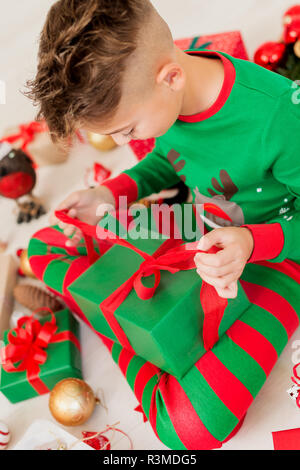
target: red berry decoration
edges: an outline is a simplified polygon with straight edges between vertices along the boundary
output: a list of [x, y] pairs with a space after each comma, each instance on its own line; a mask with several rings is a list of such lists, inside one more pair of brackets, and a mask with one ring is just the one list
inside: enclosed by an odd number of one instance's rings
[[267, 42], [260, 46], [257, 50], [254, 57], [254, 62], [260, 65], [269, 70], [275, 70], [276, 68], [282, 60], [285, 54], [286, 49], [285, 44], [281, 43], [273, 42]]

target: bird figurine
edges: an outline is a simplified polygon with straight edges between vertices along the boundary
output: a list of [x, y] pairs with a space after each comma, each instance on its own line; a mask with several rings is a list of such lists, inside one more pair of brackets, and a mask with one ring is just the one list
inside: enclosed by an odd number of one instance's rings
[[[19, 211], [16, 223], [29, 222], [34, 218], [38, 218], [46, 212], [41, 203], [32, 195], [32, 191], [36, 183], [36, 173], [31, 159], [22, 149], [14, 149], [8, 142], [0, 143], [0, 195], [6, 198], [14, 199], [18, 205]], [[19, 198], [26, 195], [28, 200], [20, 203]]]

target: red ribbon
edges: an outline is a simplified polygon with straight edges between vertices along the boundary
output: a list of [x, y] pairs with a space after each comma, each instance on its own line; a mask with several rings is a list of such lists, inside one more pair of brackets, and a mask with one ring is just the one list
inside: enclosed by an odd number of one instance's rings
[[[70, 331], [64, 331], [56, 334], [57, 328], [56, 319], [53, 313], [49, 308], [44, 307], [35, 311], [46, 310], [51, 314], [51, 320], [42, 325], [39, 320], [34, 318], [34, 313], [30, 316], [24, 316], [18, 320], [17, 327], [9, 331], [8, 336], [8, 344], [0, 350], [0, 354], [3, 369], [7, 372], [19, 372], [26, 371], [27, 379], [30, 384], [39, 395], [50, 392], [48, 388], [39, 377], [40, 371], [40, 366], [46, 362], [47, 358], [47, 354], [46, 350], [49, 344], [70, 340], [80, 351], [80, 345], [76, 336]], [[19, 365], [14, 365], [14, 363], [20, 363]]]
[[140, 403], [139, 405], [134, 408], [134, 411], [136, 411], [142, 414], [143, 418], [143, 421], [144, 423], [148, 421], [148, 419]]
[[[293, 368], [293, 372], [294, 376], [292, 377], [291, 378], [295, 385], [296, 384], [299, 388], [300, 386], [300, 377], [297, 370], [300, 365], [300, 363], [297, 363]], [[300, 408], [300, 388], [296, 399], [296, 403], [299, 408]]]
[[[174, 273], [184, 270], [196, 269], [194, 259], [195, 255], [204, 251], [197, 249], [198, 241], [184, 244], [182, 240], [171, 239], [165, 240], [153, 255], [149, 255], [113, 233], [99, 226], [93, 226], [68, 216], [66, 211], [55, 211], [56, 217], [64, 223], [73, 225], [80, 229], [85, 239], [88, 254], [91, 264], [99, 258], [94, 248], [92, 239], [104, 238], [109, 239], [111, 243], [126, 247], [141, 255], [144, 260], [137, 271], [100, 304], [100, 309], [121, 345], [134, 353], [134, 351], [125, 333], [115, 317], [114, 313], [130, 293], [134, 289], [141, 300], [151, 299], [160, 283], [162, 269]], [[220, 323], [223, 317], [225, 309], [228, 304], [228, 300], [219, 296], [215, 288], [211, 285], [202, 280], [200, 295], [200, 301], [204, 312], [203, 335], [204, 346], [206, 350], [211, 349], [219, 337], [218, 332]], [[154, 287], [143, 286], [142, 279], [154, 274]], [[210, 203], [208, 208], [221, 217], [227, 216], [219, 207]], [[221, 249], [213, 245], [206, 253], [216, 253]]]

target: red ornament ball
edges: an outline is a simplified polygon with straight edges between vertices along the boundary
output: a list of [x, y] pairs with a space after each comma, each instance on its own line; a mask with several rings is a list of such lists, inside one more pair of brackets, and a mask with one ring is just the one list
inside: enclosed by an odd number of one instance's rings
[[296, 42], [296, 41], [300, 39], [300, 5], [296, 5], [286, 11], [283, 18], [284, 30], [283, 36], [285, 44], [292, 44]]
[[276, 42], [266, 42], [256, 50], [254, 57], [254, 62], [259, 65], [260, 65], [269, 70], [274, 70], [279, 64], [283, 58], [286, 50], [285, 44]]

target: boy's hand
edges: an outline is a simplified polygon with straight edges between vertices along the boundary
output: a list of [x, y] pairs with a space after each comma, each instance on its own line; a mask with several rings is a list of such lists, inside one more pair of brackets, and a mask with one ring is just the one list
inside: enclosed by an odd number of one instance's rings
[[[77, 218], [84, 222], [95, 226], [103, 216], [105, 212], [110, 210], [115, 207], [115, 200], [110, 190], [104, 186], [98, 186], [98, 187], [77, 191], [70, 194], [55, 210], [65, 210], [69, 209], [67, 213], [70, 217]], [[58, 220], [53, 213], [49, 219], [51, 225], [58, 225], [67, 237], [71, 237], [73, 235], [72, 239], [68, 240], [66, 244], [68, 246], [77, 246], [83, 235], [79, 229], [72, 225], [66, 224]]]
[[247, 262], [253, 252], [254, 243], [251, 231], [245, 227], [226, 227], [214, 229], [203, 236], [199, 242], [198, 248], [206, 251], [214, 245], [222, 249], [215, 254], [205, 253], [200, 253], [196, 254], [194, 260], [197, 268], [197, 272], [203, 280], [215, 287], [220, 297], [229, 298], [235, 298], [237, 295], [237, 281], [241, 275]]

